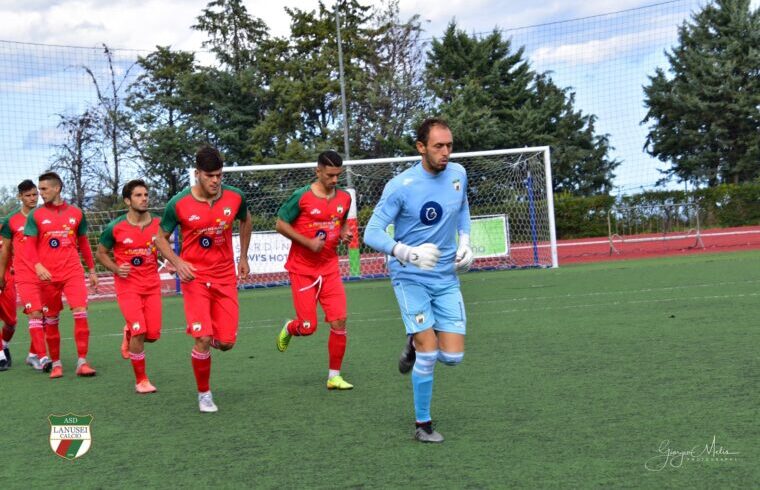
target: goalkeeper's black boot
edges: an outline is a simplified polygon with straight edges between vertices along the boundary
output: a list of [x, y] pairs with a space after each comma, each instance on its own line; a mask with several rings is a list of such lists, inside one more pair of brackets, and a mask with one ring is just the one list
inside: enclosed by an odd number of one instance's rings
[[408, 335], [407, 341], [399, 359], [398, 367], [401, 374], [405, 374], [409, 372], [412, 368], [415, 362], [416, 356], [416, 352], [415, 348], [413, 344], [413, 335]]

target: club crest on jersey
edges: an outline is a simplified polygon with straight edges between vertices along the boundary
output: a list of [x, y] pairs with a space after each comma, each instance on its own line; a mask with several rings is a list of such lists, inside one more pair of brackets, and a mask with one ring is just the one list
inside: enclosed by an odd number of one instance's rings
[[225, 216], [231, 216], [231, 208], [229, 207], [225, 207], [223, 210], [224, 217]]
[[425, 321], [425, 315], [422, 313], [420, 313], [416, 315], [415, 318], [416, 323], [422, 325]]
[[202, 327], [201, 323], [197, 322], [196, 322], [191, 325], [192, 332], [200, 332], [202, 328]]
[[338, 205], [337, 208], [337, 212], [338, 214], [342, 214], [344, 210], [343, 206], [342, 205]]
[[60, 245], [60, 241], [56, 238], [51, 238], [49, 241], [49, 246], [54, 249], [59, 247]]
[[76, 223], [76, 219], [72, 217], [69, 218], [69, 222], [71, 225], [75, 225]]
[[134, 322], [132, 325], [132, 329], [136, 332], [140, 330], [140, 323], [138, 322]]
[[461, 183], [459, 179], [455, 179], [452, 183], [453, 187], [455, 191], [460, 191], [461, 189]]
[[419, 214], [420, 220], [423, 224], [428, 225], [433, 225], [437, 223], [441, 220], [443, 214], [443, 210], [441, 205], [434, 201], [429, 201], [422, 205]]
[[49, 440], [51, 448], [56, 455], [68, 460], [73, 460], [82, 456], [88, 452], [92, 443], [92, 436], [91, 423], [94, 417], [91, 415], [82, 416], [71, 413], [64, 415], [55, 415], [51, 414], [48, 418], [51, 428]]

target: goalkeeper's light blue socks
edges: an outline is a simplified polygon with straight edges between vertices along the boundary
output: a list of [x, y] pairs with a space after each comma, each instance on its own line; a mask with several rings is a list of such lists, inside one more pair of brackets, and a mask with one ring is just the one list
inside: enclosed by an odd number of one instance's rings
[[411, 378], [413, 387], [415, 412], [415, 417], [417, 422], [426, 422], [431, 420], [430, 410], [433, 388], [434, 369], [438, 356], [438, 350], [428, 352], [417, 352]]

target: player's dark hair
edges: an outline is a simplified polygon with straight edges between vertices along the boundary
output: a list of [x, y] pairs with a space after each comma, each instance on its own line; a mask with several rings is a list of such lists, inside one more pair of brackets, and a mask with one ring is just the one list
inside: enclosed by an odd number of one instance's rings
[[56, 172], [48, 171], [41, 174], [38, 179], [40, 181], [51, 181], [58, 185], [62, 191], [63, 188], [63, 182], [60, 176]]
[[436, 117], [426, 118], [418, 127], [416, 140], [426, 145], [428, 141], [429, 135], [431, 128], [435, 126], [439, 126], [446, 129], [450, 129], [449, 125], [444, 119]]
[[337, 167], [341, 167], [343, 163], [343, 159], [336, 151], [332, 150], [328, 150], [319, 154], [317, 161], [318, 165], [323, 166]]
[[17, 187], [19, 195], [29, 191], [33, 189], [36, 189], [37, 187], [32, 180], [28, 179], [27, 179], [19, 183]]
[[136, 179], [130, 181], [123, 186], [122, 191], [122, 197], [125, 199], [131, 199], [132, 193], [136, 187], [143, 187], [148, 191], [148, 185], [141, 179]]
[[223, 159], [219, 151], [215, 148], [209, 145], [204, 145], [196, 151], [195, 168], [205, 172], [214, 172], [221, 169], [223, 166]]

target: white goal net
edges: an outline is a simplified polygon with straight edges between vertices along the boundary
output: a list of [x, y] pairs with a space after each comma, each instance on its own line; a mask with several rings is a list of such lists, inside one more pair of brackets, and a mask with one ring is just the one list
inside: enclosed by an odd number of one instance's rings
[[[472, 219], [471, 241], [476, 257], [471, 270], [479, 270], [557, 266], [556, 242], [549, 151], [548, 147], [531, 148], [452, 154], [449, 160], [462, 164], [468, 172], [468, 197]], [[254, 230], [248, 255], [252, 276], [248, 287], [279, 285], [288, 281], [284, 266], [290, 246], [290, 241], [274, 232], [277, 210], [295, 190], [314, 180], [316, 163], [310, 162], [224, 168], [224, 183], [240, 188], [244, 193], [253, 218]], [[345, 161], [340, 185], [353, 193], [355, 207], [349, 215], [351, 226], [356, 226], [354, 243], [339, 249], [342, 275], [347, 279], [375, 278], [386, 275], [386, 257], [364, 245], [360, 238], [385, 185], [391, 178], [419, 161], [419, 157]], [[236, 255], [240, 251], [236, 242]], [[195, 177], [191, 171], [191, 183]]]

